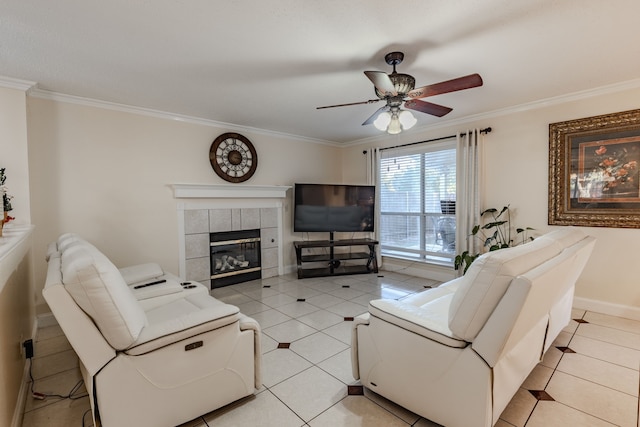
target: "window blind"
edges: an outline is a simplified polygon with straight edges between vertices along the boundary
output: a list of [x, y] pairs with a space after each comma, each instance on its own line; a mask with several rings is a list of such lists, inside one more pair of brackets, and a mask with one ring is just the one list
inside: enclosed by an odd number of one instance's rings
[[380, 230], [381, 250], [383, 255], [400, 257], [419, 260], [450, 263], [453, 259], [455, 247], [455, 214], [441, 209], [441, 201], [456, 201], [456, 157], [455, 140], [432, 144], [384, 153], [380, 162]]

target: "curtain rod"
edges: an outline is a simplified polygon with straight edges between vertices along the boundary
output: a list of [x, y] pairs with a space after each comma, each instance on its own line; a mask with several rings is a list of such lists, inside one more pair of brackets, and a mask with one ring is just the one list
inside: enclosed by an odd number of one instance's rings
[[[451, 135], [422, 141], [404, 144], [394, 146], [390, 147], [384, 147], [379, 149], [379, 151], [383, 151], [386, 150], [399, 148], [409, 146], [426, 143], [433, 142], [446, 139], [454, 138], [458, 136], [456, 133], [455, 135]], [[481, 128], [480, 133], [490, 133], [492, 130], [491, 126], [486, 128], [482, 129]]]

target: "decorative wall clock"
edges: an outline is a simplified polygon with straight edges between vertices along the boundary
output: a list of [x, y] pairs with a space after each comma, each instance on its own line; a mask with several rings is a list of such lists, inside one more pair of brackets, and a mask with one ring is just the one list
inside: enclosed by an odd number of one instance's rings
[[237, 133], [224, 133], [216, 138], [213, 142], [211, 146], [209, 155], [211, 164], [216, 174], [228, 182], [237, 183], [246, 181], [255, 173], [257, 166], [258, 159], [256, 151], [252, 143], [245, 137]]

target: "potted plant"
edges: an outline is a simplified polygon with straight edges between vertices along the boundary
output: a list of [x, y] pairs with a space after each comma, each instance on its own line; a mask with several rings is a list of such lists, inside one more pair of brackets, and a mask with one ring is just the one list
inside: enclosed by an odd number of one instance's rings
[[[471, 234], [479, 238], [483, 241], [483, 246], [488, 252], [515, 246], [534, 240], [534, 238], [527, 235], [527, 232], [534, 229], [530, 227], [515, 229], [515, 235], [512, 239], [511, 213], [509, 205], [503, 207], [500, 211], [494, 208], [487, 209], [481, 212], [481, 217], [490, 216], [490, 221], [482, 225], [479, 224], [474, 226]], [[471, 254], [467, 251], [465, 251], [455, 257], [454, 266], [456, 270], [463, 268], [463, 275], [469, 267], [482, 253]]]
[[15, 218], [8, 215], [9, 211], [13, 210], [11, 203], [12, 196], [8, 194], [8, 189], [5, 184], [7, 177], [5, 173], [5, 168], [0, 168], [0, 195], [2, 195], [2, 203], [3, 211], [0, 217], [0, 236], [2, 236], [2, 229], [4, 225]]

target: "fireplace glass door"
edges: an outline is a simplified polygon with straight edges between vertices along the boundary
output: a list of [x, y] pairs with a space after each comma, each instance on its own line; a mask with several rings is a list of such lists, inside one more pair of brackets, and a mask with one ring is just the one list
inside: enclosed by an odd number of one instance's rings
[[261, 277], [260, 229], [246, 230], [210, 233], [211, 289], [215, 288], [262, 278]]

